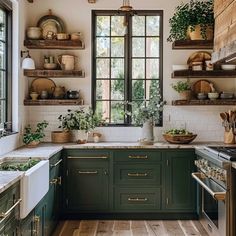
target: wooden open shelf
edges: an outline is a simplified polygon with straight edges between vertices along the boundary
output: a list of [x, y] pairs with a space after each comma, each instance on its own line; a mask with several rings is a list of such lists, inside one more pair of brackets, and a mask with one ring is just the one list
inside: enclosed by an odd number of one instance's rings
[[71, 77], [84, 78], [85, 76], [85, 75], [84, 71], [80, 70], [47, 70], [39, 69], [31, 70], [25, 69], [24, 71], [24, 75], [28, 77], [49, 77], [53, 78], [66, 77]]
[[231, 71], [221, 70], [206, 71], [204, 70], [200, 71], [186, 70], [179, 70], [181, 71], [176, 71], [172, 72], [172, 78], [213, 78], [217, 77], [222, 78], [236, 78], [236, 70], [229, 70]]
[[172, 49], [191, 49], [189, 50], [196, 49], [213, 49], [213, 41], [211, 40], [177, 40], [172, 43]]
[[69, 105], [67, 106], [76, 105], [82, 105], [84, 104], [83, 99], [41, 99], [35, 100], [25, 99], [24, 101], [24, 105], [27, 106], [42, 106], [49, 105], [47, 106], [54, 105], [52, 106], [59, 105]]
[[186, 106], [203, 105], [236, 105], [236, 99], [222, 99], [210, 100], [208, 99], [204, 100], [200, 100], [194, 99], [196, 100], [188, 100], [190, 101], [184, 100], [176, 100], [172, 101], [172, 105], [177, 106]]
[[80, 40], [31, 40], [28, 39], [24, 40], [24, 46], [28, 48], [29, 49], [63, 49], [61, 50], [71, 49], [76, 50], [74, 49], [81, 50], [85, 48], [85, 47], [84, 43]]

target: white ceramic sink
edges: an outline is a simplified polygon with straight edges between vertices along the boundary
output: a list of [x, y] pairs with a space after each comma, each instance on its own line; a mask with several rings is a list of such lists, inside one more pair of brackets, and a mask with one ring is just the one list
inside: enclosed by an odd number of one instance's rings
[[[20, 204], [20, 218], [22, 219], [26, 217], [40, 201], [48, 191], [49, 187], [49, 161], [47, 160], [40, 160], [37, 164], [32, 167], [24, 172], [24, 175], [21, 180], [20, 187], [20, 195], [22, 200]], [[4, 162], [10, 162], [14, 163], [18, 162], [21, 163], [28, 160], [29, 159], [11, 159], [11, 162], [8, 158], [3, 161]]]

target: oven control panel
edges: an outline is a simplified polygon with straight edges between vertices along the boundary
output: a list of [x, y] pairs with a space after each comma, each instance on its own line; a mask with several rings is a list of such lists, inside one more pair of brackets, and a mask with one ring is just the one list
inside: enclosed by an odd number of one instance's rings
[[215, 179], [219, 181], [226, 182], [227, 176], [227, 171], [221, 168], [216, 167], [214, 166], [210, 166], [208, 161], [205, 159], [197, 159], [199, 160], [195, 160], [195, 165], [208, 177]]

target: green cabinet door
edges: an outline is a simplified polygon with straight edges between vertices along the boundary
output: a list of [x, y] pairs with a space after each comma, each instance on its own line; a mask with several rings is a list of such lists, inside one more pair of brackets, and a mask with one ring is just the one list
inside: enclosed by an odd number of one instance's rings
[[22, 220], [21, 219], [20, 226], [20, 235], [23, 236], [34, 236], [36, 232], [35, 229], [35, 225], [34, 210], [27, 216], [27, 217]]
[[87, 153], [87, 157], [78, 152], [77, 157], [72, 157], [68, 156], [67, 161], [66, 192], [66, 211], [69, 212], [79, 213], [84, 212], [104, 212], [108, 210], [109, 202], [108, 194], [109, 190], [109, 181], [108, 177], [109, 173], [108, 171], [109, 163], [107, 155], [104, 156], [100, 154], [96, 155], [96, 153], [91, 151]]
[[165, 185], [164, 183], [165, 195], [163, 204], [166, 210], [169, 210], [175, 212], [188, 212], [192, 213], [196, 212], [196, 187], [194, 182], [191, 177], [191, 173], [195, 170], [194, 163], [195, 155], [194, 150], [177, 150], [172, 151], [163, 151], [164, 157], [163, 159], [166, 163], [166, 168], [164, 168], [165, 172]]
[[40, 236], [46, 236], [46, 229], [45, 225], [46, 223], [45, 214], [46, 216], [47, 202], [45, 200], [41, 200], [39, 204], [37, 205], [35, 209], [33, 222], [34, 224], [34, 229], [35, 235]]

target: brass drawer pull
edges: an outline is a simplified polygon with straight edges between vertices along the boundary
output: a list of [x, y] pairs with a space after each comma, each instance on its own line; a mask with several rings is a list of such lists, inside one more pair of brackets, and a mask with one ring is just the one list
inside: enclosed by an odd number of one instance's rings
[[144, 177], [148, 176], [148, 173], [128, 173], [128, 176], [133, 177]]
[[50, 164], [51, 169], [52, 167], [56, 167], [58, 165], [62, 162], [62, 159], [60, 159], [57, 163], [53, 164]]
[[57, 184], [58, 180], [57, 179], [52, 179], [50, 182], [50, 184], [54, 185], [52, 184]]
[[98, 171], [80, 171], [77, 173], [82, 174], [98, 174]]
[[129, 155], [128, 158], [131, 159], [148, 159], [148, 156], [146, 155], [136, 155], [132, 156], [134, 155]]
[[145, 202], [149, 199], [145, 198], [128, 198], [128, 201], [135, 202]]
[[69, 159], [107, 159], [110, 157], [106, 156], [89, 156], [85, 157], [81, 156], [82, 157], [71, 156], [66, 157]]
[[0, 213], [0, 218], [2, 218], [0, 222], [0, 223], [4, 221], [7, 216], [9, 216], [10, 213], [19, 205], [22, 200], [23, 199], [18, 199], [18, 201], [8, 210], [4, 213]]
[[40, 231], [40, 216], [35, 216], [34, 219], [34, 225], [35, 229], [33, 231], [34, 235], [37, 236], [39, 235]]

